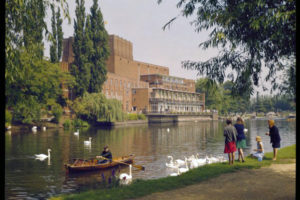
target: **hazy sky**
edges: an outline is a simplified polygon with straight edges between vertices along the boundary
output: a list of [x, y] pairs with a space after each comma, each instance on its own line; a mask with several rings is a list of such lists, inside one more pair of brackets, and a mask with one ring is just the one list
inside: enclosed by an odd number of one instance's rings
[[[104, 20], [108, 23], [105, 26], [109, 34], [114, 34], [132, 42], [133, 46], [133, 58], [138, 61], [165, 66], [169, 68], [169, 72], [171, 76], [176, 76], [195, 80], [200, 78], [196, 71], [186, 70], [181, 67], [181, 61], [187, 60], [198, 61], [204, 61], [218, 54], [218, 49], [213, 49], [203, 50], [197, 46], [207, 39], [209, 32], [205, 31], [200, 33], [196, 33], [190, 23], [194, 18], [186, 18], [180, 17], [172, 23], [170, 29], [163, 30], [162, 28], [169, 20], [178, 15], [180, 10], [176, 8], [176, 0], [164, 0], [159, 6], [156, 0], [99, 0], [98, 2], [102, 12]], [[64, 20], [63, 25], [64, 39], [73, 35], [73, 27], [75, 16], [75, 11], [76, 5], [75, 1], [68, 1], [71, 20], [71, 24]], [[93, 3], [93, 0], [85, 0], [86, 13], [90, 13], [90, 8]], [[47, 19], [49, 29], [51, 32], [51, 12], [49, 8]], [[49, 44], [46, 42], [45, 56], [49, 56]], [[259, 89], [260, 93], [263, 91]], [[263, 92], [266, 94], [269, 92]]]

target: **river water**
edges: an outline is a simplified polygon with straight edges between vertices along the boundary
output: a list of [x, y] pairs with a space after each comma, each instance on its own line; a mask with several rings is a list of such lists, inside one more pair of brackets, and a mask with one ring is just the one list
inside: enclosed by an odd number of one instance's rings
[[[161, 124], [141, 125], [107, 129], [91, 128], [84, 130], [80, 130], [79, 137], [73, 134], [74, 130], [70, 131], [60, 130], [51, 130], [32, 132], [33, 131], [11, 132], [5, 132], [5, 199], [45, 199], [58, 194], [83, 191], [87, 189], [103, 187], [100, 183], [104, 178], [111, 176], [112, 170], [101, 172], [73, 175], [65, 173], [64, 164], [69, 162], [73, 158], [91, 158], [102, 153], [103, 146], [108, 145], [115, 157], [133, 154], [135, 155], [135, 164], [144, 166], [146, 170], [142, 171], [133, 168], [132, 174], [134, 179], [150, 179], [168, 176], [172, 171], [166, 168], [165, 163], [169, 161], [167, 156], [170, 155], [177, 159], [184, 159], [184, 156], [190, 156], [197, 153], [202, 157], [209, 155], [215, 156], [222, 155], [228, 157], [223, 153], [224, 145], [223, 129], [226, 122], [218, 121], [209, 121], [205, 122], [187, 122], [176, 124]], [[272, 152], [269, 136], [264, 135], [268, 130], [266, 120], [247, 120], [245, 127], [249, 129], [246, 136], [247, 148], [243, 150], [247, 156], [256, 146], [255, 136], [262, 136], [265, 152]], [[295, 122], [288, 122], [285, 120], [275, 120], [282, 139], [281, 144], [282, 147], [294, 144], [296, 143], [296, 133]], [[34, 154], [47, 154], [47, 148], [51, 148], [51, 158], [41, 161], [35, 159]], [[124, 172], [128, 173], [128, 167], [122, 167], [113, 170], [116, 174]], [[86, 147], [83, 142], [89, 139], [92, 136], [91, 147]]]

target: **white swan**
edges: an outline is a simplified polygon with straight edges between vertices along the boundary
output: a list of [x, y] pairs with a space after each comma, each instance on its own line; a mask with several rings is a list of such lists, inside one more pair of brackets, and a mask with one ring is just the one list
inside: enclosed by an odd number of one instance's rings
[[33, 126], [32, 129], [33, 132], [36, 132], [37, 130], [37, 126]]
[[173, 157], [171, 156], [166, 156], [171, 159], [169, 163], [166, 163], [166, 166], [172, 168], [178, 168], [178, 167], [173, 161]]
[[44, 130], [42, 131], [46, 131], [46, 127], [44, 125], [42, 129]]
[[209, 159], [210, 163], [216, 163], [220, 161], [218, 158], [214, 157], [211, 156]]
[[84, 144], [87, 145], [91, 145], [91, 139], [93, 138], [89, 137], [89, 141], [84, 141]]
[[169, 130], [171, 129], [167, 128], [167, 132], [171, 131]]
[[188, 160], [190, 163], [190, 167], [191, 169], [199, 167], [198, 161], [197, 161], [195, 156], [193, 154]]
[[42, 161], [43, 160], [47, 158], [50, 158], [50, 153], [51, 149], [48, 149], [48, 155], [42, 154], [35, 154], [36, 159], [38, 159]]
[[180, 171], [179, 168], [177, 168], [177, 172], [175, 173], [171, 173], [170, 176], [176, 176], [180, 175]]
[[207, 158], [204, 158], [202, 159], [198, 157], [199, 155], [197, 152], [196, 157], [196, 161], [197, 161], [199, 166], [203, 166], [203, 165], [207, 164]]
[[132, 180], [132, 166], [130, 163], [129, 168], [129, 175], [125, 173], [120, 174], [119, 179], [120, 179], [120, 183], [123, 184], [129, 184]]
[[76, 132], [74, 132], [74, 135], [78, 136], [79, 134], [79, 130], [78, 128]]
[[[185, 164], [186, 162], [180, 159], [176, 159], [175, 162], [176, 165], [181, 166]], [[186, 157], [185, 156], [185, 158], [186, 158]]]
[[189, 171], [187, 160], [186, 156], [185, 158], [185, 162], [186, 166], [185, 168], [179, 168], [179, 172], [181, 173], [185, 173], [185, 172]]

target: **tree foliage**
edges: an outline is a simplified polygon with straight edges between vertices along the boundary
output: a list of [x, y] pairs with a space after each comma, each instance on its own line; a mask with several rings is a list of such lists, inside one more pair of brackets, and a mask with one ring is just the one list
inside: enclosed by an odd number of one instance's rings
[[105, 95], [101, 93], [87, 93], [86, 91], [82, 97], [78, 97], [74, 102], [72, 106], [72, 108], [77, 116], [79, 118], [90, 121], [94, 122], [101, 121], [108, 122], [123, 121], [124, 117], [124, 114], [122, 110], [122, 106], [121, 102], [115, 99], [106, 99]]
[[76, 16], [76, 21], [74, 18], [74, 40], [73, 47], [74, 57], [74, 61], [71, 68], [71, 74], [75, 77], [76, 83], [75, 88], [75, 92], [76, 96], [82, 96], [88, 89], [91, 76], [91, 64], [88, 59], [89, 55], [89, 49], [87, 45], [89, 43], [89, 39], [90, 39], [86, 33], [86, 24], [85, 26], [86, 19], [84, 3], [84, 0], [76, 0], [76, 4], [77, 4], [75, 12]]
[[[43, 36], [48, 34], [47, 26], [44, 20], [45, 16], [45, 11], [51, 3], [46, 0], [42, 1], [34, 0], [30, 1], [20, 0], [7, 0], [5, 4], [6, 8], [5, 17], [5, 78], [5, 86], [6, 106], [13, 111], [13, 120], [24, 123], [31, 123], [40, 119], [41, 115], [46, 114], [49, 102], [53, 102], [59, 106], [57, 103], [58, 99], [62, 97], [62, 91], [60, 85], [62, 80], [69, 82], [72, 86], [73, 80], [71, 76], [62, 72], [59, 65], [51, 63], [43, 57], [44, 44], [43, 43]], [[60, 0], [64, 13], [68, 15], [65, 9], [65, 0]]]
[[90, 18], [90, 24], [91, 26], [89, 31], [87, 31], [91, 33], [91, 38], [93, 45], [93, 51], [90, 58], [92, 63], [91, 72], [91, 76], [89, 88], [89, 92], [101, 92], [103, 83], [105, 82], [107, 73], [106, 62], [108, 58], [109, 54], [108, 38], [108, 34], [104, 26], [104, 22], [102, 14], [100, 8], [98, 8], [98, 0], [94, 0], [92, 6], [90, 10], [91, 13]]
[[76, 15], [76, 21], [74, 21], [74, 37], [73, 50], [75, 59], [73, 63], [71, 72], [76, 79], [77, 84], [76, 87], [76, 95], [81, 96], [87, 91], [93, 93], [101, 92], [103, 83], [105, 82], [107, 73], [106, 62], [109, 55], [108, 38], [108, 34], [104, 27], [104, 23], [101, 11], [98, 7], [98, 1], [94, 0], [94, 2], [90, 10], [92, 14], [85, 16], [84, 0], [77, 0]]
[[[178, 0], [177, 7], [182, 9], [180, 14], [185, 17], [196, 16], [192, 23], [198, 33], [204, 30], [211, 30], [209, 39], [199, 45], [204, 49], [215, 47], [221, 49], [219, 55], [203, 62], [191, 61], [182, 61], [183, 68], [197, 70], [199, 74], [205, 74], [209, 79], [216, 80], [221, 84], [227, 78], [234, 82], [233, 95], [253, 93], [253, 85], [258, 86], [263, 65], [269, 70], [265, 80], [270, 81], [273, 87], [271, 91], [278, 87], [276, 72], [280, 71], [286, 68], [284, 64], [287, 60], [295, 64], [296, 40], [296, 1], [292, 0], [196, 0]], [[231, 69], [233, 73], [226, 74], [226, 69]], [[164, 26], [165, 29], [176, 17], [175, 17]], [[159, 3], [163, 0], [158, 0]]]
[[63, 39], [62, 24], [62, 20], [60, 16], [60, 10], [59, 6], [56, 13], [55, 10], [55, 4], [51, 4], [52, 17], [51, 20], [52, 33], [51, 37], [50, 54], [50, 61], [54, 63], [59, 62], [62, 54], [62, 43]]
[[250, 96], [237, 96], [232, 94], [234, 83], [230, 81], [227, 81], [223, 84], [219, 84], [213, 80], [208, 78], [202, 78], [197, 80], [196, 85], [196, 92], [203, 93], [205, 93], [205, 100], [206, 108], [209, 109], [213, 109], [218, 110], [221, 114], [236, 113], [243, 113], [247, 111], [249, 106], [250, 100]]

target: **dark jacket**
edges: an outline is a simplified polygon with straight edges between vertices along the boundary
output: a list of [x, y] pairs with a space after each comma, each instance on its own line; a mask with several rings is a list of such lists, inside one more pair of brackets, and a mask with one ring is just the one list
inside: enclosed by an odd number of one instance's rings
[[110, 151], [106, 152], [107, 151], [103, 151], [101, 155], [101, 156], [106, 158], [110, 160], [112, 160], [112, 155]]
[[237, 140], [237, 136], [236, 138], [237, 132], [234, 126], [230, 125], [229, 125], [224, 128], [225, 144], [230, 142], [234, 141], [236, 142]]
[[237, 134], [237, 140], [240, 141], [243, 139], [247, 139], [246, 138], [244, 134], [244, 125], [242, 124], [235, 124], [234, 127], [236, 128]]
[[273, 128], [269, 128], [270, 138], [270, 143], [279, 143], [281, 140], [278, 129], [275, 125], [273, 126], [271, 127]]

